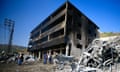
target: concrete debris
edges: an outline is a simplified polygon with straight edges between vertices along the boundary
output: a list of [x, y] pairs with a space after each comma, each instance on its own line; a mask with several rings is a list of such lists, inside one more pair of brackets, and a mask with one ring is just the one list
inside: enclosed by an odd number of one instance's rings
[[[80, 71], [85, 72], [89, 72], [87, 71], [96, 72], [104, 72], [102, 71], [103, 69], [103, 68], [107, 67], [111, 67], [109, 66], [116, 64], [114, 63], [120, 62], [120, 36], [115, 36], [117, 37], [113, 37], [106, 39], [97, 39], [93, 40], [93, 41], [87, 48], [83, 49], [81, 57], [79, 60], [80, 61], [76, 61], [74, 60], [76, 59], [72, 58], [69, 65], [71, 66], [71, 68], [72, 72], [82, 72]], [[62, 69], [64, 69], [65, 64], [64, 64], [66, 60], [68, 61], [71, 59], [67, 59], [65, 58], [69, 58], [65, 56], [61, 59], [63, 59], [62, 62], [64, 63], [58, 65], [62, 65]], [[61, 60], [58, 61], [61, 62]]]
[[23, 64], [34, 64], [36, 60], [35, 59], [32, 55], [27, 55], [27, 54], [22, 57], [24, 57]]
[[13, 54], [9, 55], [7, 55], [7, 54], [2, 52], [0, 55], [0, 63], [9, 63], [13, 61], [15, 59]]
[[70, 64], [74, 59], [74, 57], [72, 56], [59, 55], [56, 57], [57, 61], [57, 69], [62, 70], [64, 69], [64, 66]]
[[[83, 52], [83, 54], [81, 58], [80, 57], [79, 65], [81, 65], [85, 67], [90, 67], [94, 68], [101, 69], [104, 67], [109, 66], [117, 62], [119, 62], [120, 56], [120, 36], [116, 36], [116, 37], [111, 38], [107, 40], [99, 39], [97, 39], [93, 40], [93, 41]], [[77, 67], [81, 68], [78, 66], [77, 66]]]
[[[14, 54], [8, 55], [5, 53], [1, 53], [0, 56], [0, 64], [3, 63], [8, 63], [6, 64], [11, 63], [16, 63], [17, 65], [18, 61], [18, 58], [19, 54]], [[34, 57], [31, 55], [24, 55], [23, 58], [23, 63], [26, 64], [33, 64], [35, 61]]]
[[30, 58], [25, 61], [31, 62], [34, 62], [36, 60], [34, 58]]
[[117, 61], [118, 61], [120, 50], [119, 51], [120, 45], [120, 37], [116, 37], [112, 39], [107, 40], [109, 41], [104, 41], [100, 39], [96, 39], [92, 42], [93, 43], [89, 45], [87, 49], [83, 52], [83, 56], [81, 64], [84, 64], [86, 66], [95, 67], [96, 68], [100, 68], [103, 64], [105, 66]]

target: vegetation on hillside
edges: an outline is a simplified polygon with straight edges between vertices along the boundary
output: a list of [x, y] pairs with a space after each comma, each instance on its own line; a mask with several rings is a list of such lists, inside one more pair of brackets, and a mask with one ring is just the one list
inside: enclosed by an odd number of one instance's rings
[[120, 33], [108, 32], [102, 32], [104, 33], [100, 33], [100, 37], [104, 37], [115, 36], [120, 36]]
[[[10, 48], [12, 48], [12, 52], [18, 53], [19, 52], [26, 52], [27, 48], [26, 50], [26, 47], [15, 45], [14, 45]], [[0, 44], [0, 53], [3, 51], [7, 51], [8, 47], [8, 45], [6, 44]]]

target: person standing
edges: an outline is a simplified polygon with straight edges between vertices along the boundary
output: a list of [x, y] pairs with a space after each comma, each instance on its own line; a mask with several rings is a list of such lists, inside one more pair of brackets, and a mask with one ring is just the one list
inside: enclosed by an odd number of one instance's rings
[[46, 53], [45, 52], [43, 57], [44, 57], [43, 63], [46, 64], [47, 64], [47, 61], [48, 57]]
[[23, 63], [24, 59], [24, 53], [23, 55], [22, 53], [20, 58], [22, 63]]
[[18, 65], [21, 65], [22, 64], [21, 57], [21, 52], [18, 56]]
[[51, 53], [48, 53], [48, 60], [49, 64], [52, 64], [52, 57]]
[[53, 55], [52, 59], [53, 57], [53, 63], [55, 67], [58, 61], [57, 57], [58, 55], [58, 53], [56, 52], [55, 51]]
[[23, 55], [25, 55], [20, 53], [18, 57], [18, 65], [22, 65], [24, 59]]

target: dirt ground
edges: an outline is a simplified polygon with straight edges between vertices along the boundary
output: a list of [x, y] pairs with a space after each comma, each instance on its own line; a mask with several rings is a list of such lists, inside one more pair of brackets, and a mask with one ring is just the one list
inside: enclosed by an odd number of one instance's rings
[[41, 62], [34, 62], [36, 63], [28, 64], [24, 64], [20, 65], [20, 66], [14, 63], [4, 64], [0, 64], [0, 72], [54, 72], [52, 71], [53, 67], [53, 64], [47, 64], [45, 65]]

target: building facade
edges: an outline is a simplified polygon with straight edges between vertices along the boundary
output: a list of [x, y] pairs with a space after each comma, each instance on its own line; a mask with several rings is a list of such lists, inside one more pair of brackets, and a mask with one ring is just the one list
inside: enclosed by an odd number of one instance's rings
[[52, 54], [53, 54], [54, 51], [60, 54], [69, 55], [76, 56], [74, 57], [79, 57], [84, 49], [88, 46], [88, 44], [92, 42], [93, 39], [99, 37], [99, 34], [98, 29], [100, 28], [89, 19], [81, 12], [74, 6], [69, 2], [68, 1], [66, 2], [54, 12], [49, 16], [41, 23], [35, 28], [31, 31], [30, 36], [30, 38], [28, 46], [28, 51], [32, 53], [32, 54], [38, 58], [42, 59], [45, 52], [48, 53], [48, 52]]

